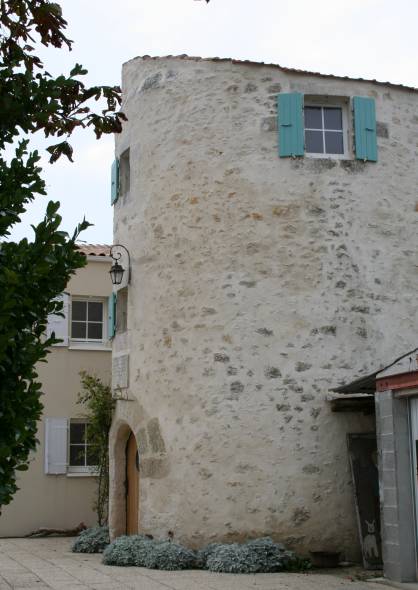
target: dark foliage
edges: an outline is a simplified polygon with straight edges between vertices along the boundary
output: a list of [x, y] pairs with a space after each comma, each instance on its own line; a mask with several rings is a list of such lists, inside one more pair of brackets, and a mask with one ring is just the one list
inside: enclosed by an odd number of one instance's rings
[[[80, 232], [89, 225], [86, 221], [81, 222], [71, 237], [60, 229], [59, 203], [50, 201], [47, 206], [44, 220], [34, 228], [33, 242], [24, 239], [17, 243], [3, 241], [34, 199], [46, 194], [38, 151], [30, 151], [30, 138], [37, 131], [57, 140], [48, 148], [51, 163], [63, 155], [72, 160], [72, 148], [67, 139], [76, 128], [91, 127], [98, 139], [104, 133], [120, 132], [123, 115], [115, 112], [120, 102], [120, 89], [116, 87], [86, 87], [80, 79], [86, 72], [78, 63], [68, 75], [52, 76], [45, 70], [36, 50], [37, 43], [57, 49], [71, 48], [71, 42], [64, 33], [67, 24], [58, 4], [44, 0], [0, 0], [0, 241], [0, 332], [0, 507], [9, 503], [17, 489], [15, 472], [27, 470], [29, 453], [36, 448], [37, 423], [42, 413], [41, 390], [35, 363], [45, 360], [49, 348], [56, 341], [54, 337], [45, 340], [44, 335], [48, 313], [59, 313], [63, 305], [53, 299], [63, 291], [72, 274], [85, 264], [85, 259], [76, 249], [75, 242]], [[98, 112], [91, 110], [91, 99], [104, 101], [103, 109]]]
[[83, 404], [87, 411], [85, 417], [88, 422], [88, 439], [93, 447], [97, 458], [97, 490], [94, 505], [97, 516], [99, 527], [101, 527], [107, 522], [108, 512], [109, 488], [109, 433], [112, 422], [113, 411], [116, 403], [113, 398], [110, 386], [105, 384], [98, 378], [85, 372], [81, 372], [81, 379], [83, 393], [79, 394], [78, 403]]

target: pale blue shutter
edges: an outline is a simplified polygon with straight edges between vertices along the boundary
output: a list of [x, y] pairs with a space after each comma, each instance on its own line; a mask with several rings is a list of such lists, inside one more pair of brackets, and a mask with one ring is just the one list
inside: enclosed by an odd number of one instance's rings
[[46, 474], [66, 474], [68, 465], [68, 418], [45, 418], [45, 456], [44, 469]]
[[279, 157], [304, 156], [304, 133], [303, 110], [303, 94], [299, 93], [284, 93], [278, 95], [278, 122], [279, 144]]
[[68, 346], [69, 342], [69, 302], [70, 298], [69, 294], [64, 292], [55, 299], [62, 300], [63, 304], [62, 312], [64, 317], [53, 314], [48, 314], [46, 335], [49, 339], [54, 332], [55, 338], [63, 340], [53, 346]]
[[116, 293], [112, 293], [108, 299], [108, 337], [109, 339], [113, 338], [115, 334], [116, 314], [116, 297], [117, 297]]
[[115, 159], [111, 167], [111, 206], [117, 201], [119, 194], [119, 163], [118, 159]]
[[376, 126], [375, 103], [374, 98], [362, 97], [354, 97], [353, 102], [355, 137], [355, 145], [356, 159], [371, 161], [377, 162], [377, 147]]

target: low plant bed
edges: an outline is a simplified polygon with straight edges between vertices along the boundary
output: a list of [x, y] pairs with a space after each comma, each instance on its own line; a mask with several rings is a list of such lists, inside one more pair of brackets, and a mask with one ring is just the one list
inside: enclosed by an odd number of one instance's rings
[[305, 571], [310, 569], [310, 561], [299, 557], [291, 551], [287, 550], [282, 544], [276, 543], [269, 537], [260, 538], [242, 544], [234, 543], [229, 544], [219, 543], [211, 543], [198, 551], [194, 551], [170, 540], [155, 540], [142, 535], [120, 536], [103, 550], [103, 564], [123, 567], [132, 566], [169, 571], [191, 569], [203, 569], [215, 572], [230, 573], [268, 573], [286, 571]]

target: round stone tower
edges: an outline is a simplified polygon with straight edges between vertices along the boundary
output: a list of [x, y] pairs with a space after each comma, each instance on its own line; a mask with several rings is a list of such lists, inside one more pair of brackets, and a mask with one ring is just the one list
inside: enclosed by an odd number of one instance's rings
[[[118, 293], [117, 324], [113, 345], [113, 386], [118, 402], [111, 434], [111, 488], [110, 521], [113, 536], [126, 532], [126, 443], [132, 431], [138, 446], [139, 491], [135, 502], [140, 530], [159, 537], [172, 530], [175, 539], [196, 546], [215, 540], [240, 540], [268, 534], [302, 552], [331, 547], [355, 558], [359, 547], [346, 434], [374, 432], [374, 416], [364, 411], [333, 412], [327, 397], [330, 390], [414, 347], [416, 341], [417, 241], [416, 184], [417, 95], [395, 86], [289, 70], [275, 66], [227, 60], [180, 57], [142, 58], [133, 59], [123, 66], [123, 110], [129, 119], [115, 142], [119, 164], [119, 197], [114, 205], [114, 242], [127, 246], [131, 256], [131, 282]], [[296, 93], [304, 97], [305, 105], [341, 107], [344, 153], [280, 158], [277, 124], [277, 96]], [[354, 96], [375, 99], [378, 162], [358, 160], [356, 150], [352, 106]]]

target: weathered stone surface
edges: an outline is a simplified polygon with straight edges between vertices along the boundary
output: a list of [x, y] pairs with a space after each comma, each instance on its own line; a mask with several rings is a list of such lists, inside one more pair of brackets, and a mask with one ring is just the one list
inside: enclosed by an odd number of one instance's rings
[[165, 453], [165, 444], [163, 439], [161, 435], [159, 422], [157, 418], [153, 418], [148, 422], [147, 426], [148, 438], [151, 448], [154, 453]]
[[378, 137], [385, 138], [385, 139], [389, 138], [389, 134], [388, 125], [385, 123], [377, 121], [376, 124], [376, 132]]
[[[115, 204], [114, 241], [126, 244], [132, 255], [132, 276], [128, 298], [129, 397], [138, 402], [118, 402], [115, 420], [131, 421], [136, 433], [156, 417], [166, 450], [164, 478], [143, 477], [140, 488], [140, 529], [163, 537], [175, 525], [176, 539], [205, 541], [271, 534], [293, 539], [300, 551], [320, 545], [338, 547], [351, 559], [358, 558], [358, 536], [346, 443], [346, 432], [370, 432], [374, 427], [373, 417], [354, 414], [332, 415], [325, 399], [329, 389], [385, 364], [415, 346], [417, 329], [416, 296], [418, 285], [416, 258], [403, 252], [418, 252], [418, 216], [415, 212], [418, 170], [414, 145], [408, 139], [418, 129], [412, 114], [417, 111], [418, 95], [393, 88], [379, 86], [359, 81], [341, 80], [286, 73], [273, 68], [169, 58], [150, 60], [137, 58], [125, 64], [123, 74], [123, 109], [129, 120], [116, 140], [116, 155], [130, 147], [131, 167], [130, 201]], [[390, 139], [378, 136], [379, 162], [278, 157], [275, 107], [270, 87], [278, 83], [284, 91], [353, 97], [375, 95], [377, 119], [390, 125]], [[139, 93], [145, 81], [161, 72], [158, 86]], [[230, 472], [238, 464], [255, 465], [258, 471]], [[214, 362], [216, 353], [228, 356], [229, 362]], [[146, 458], [159, 458], [149, 443]], [[265, 367], [276, 368], [280, 373], [265, 375]], [[153, 463], [144, 472], [161, 473]], [[168, 72], [174, 70], [177, 76], [168, 82]], [[242, 281], [255, 281], [254, 287], [244, 286]], [[272, 132], [262, 131], [267, 119]], [[165, 345], [164, 336], [171, 336], [170, 346]]]

